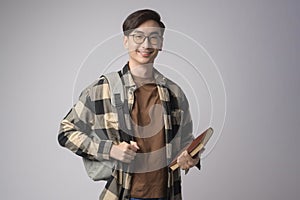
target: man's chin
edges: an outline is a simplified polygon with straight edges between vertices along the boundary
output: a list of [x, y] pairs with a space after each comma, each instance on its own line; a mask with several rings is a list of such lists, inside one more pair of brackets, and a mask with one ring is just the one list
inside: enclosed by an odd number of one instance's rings
[[147, 65], [145, 66], [149, 65], [152, 65], [153, 63], [153, 61], [142, 61], [141, 60], [140, 65]]
[[140, 58], [137, 60], [139, 64], [143, 65], [144, 64], [153, 64], [154, 60], [153, 58], [147, 58], [141, 57], [143, 58]]

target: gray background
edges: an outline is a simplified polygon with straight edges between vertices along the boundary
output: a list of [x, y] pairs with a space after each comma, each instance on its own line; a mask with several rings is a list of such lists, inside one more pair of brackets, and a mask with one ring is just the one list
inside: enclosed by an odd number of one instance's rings
[[[204, 199], [208, 200], [225, 199], [263, 199], [299, 199], [300, 175], [299, 171], [300, 165], [298, 144], [299, 140], [300, 112], [299, 68], [300, 34], [299, 15], [300, 2], [295, 0], [236, 1], [232, 0], [194, 1], [102, 1], [26, 1], [2, 0], [0, 4], [0, 53], [1, 124], [2, 131], [0, 150], [2, 154], [0, 199], [43, 199], [48, 200], [97, 199], [104, 183], [93, 183], [85, 174], [80, 158], [59, 146], [56, 139], [59, 123], [73, 103], [73, 85], [79, 65], [95, 45], [114, 34], [121, 32], [121, 23], [130, 12], [140, 8], [152, 8], [158, 11], [168, 27], [185, 33], [204, 45], [219, 67], [225, 84], [227, 97], [227, 112], [225, 124], [221, 137], [211, 154], [203, 160], [203, 169], [199, 172], [194, 169], [183, 180], [183, 189], [184, 199]], [[90, 83], [94, 77], [85, 77]]]

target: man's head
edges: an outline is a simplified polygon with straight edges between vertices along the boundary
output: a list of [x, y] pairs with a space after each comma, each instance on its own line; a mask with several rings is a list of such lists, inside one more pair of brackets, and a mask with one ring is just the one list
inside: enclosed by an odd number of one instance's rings
[[161, 35], [163, 35], [165, 26], [161, 19], [160, 15], [156, 12], [152, 10], [146, 9], [142, 9], [144, 10], [139, 10], [134, 12], [127, 17], [123, 23], [123, 27], [122, 25], [124, 35], [128, 36], [132, 31], [140, 26], [140, 25], [149, 20], [153, 20], [153, 21], [157, 22], [157, 23], [161, 29]]
[[129, 65], [134, 66], [153, 63], [157, 55], [159, 50], [161, 50], [163, 42], [163, 37], [165, 25], [161, 21], [160, 16], [157, 12], [147, 9], [139, 10], [129, 15], [125, 20], [123, 24], [124, 42], [124, 47], [128, 49], [129, 53]]

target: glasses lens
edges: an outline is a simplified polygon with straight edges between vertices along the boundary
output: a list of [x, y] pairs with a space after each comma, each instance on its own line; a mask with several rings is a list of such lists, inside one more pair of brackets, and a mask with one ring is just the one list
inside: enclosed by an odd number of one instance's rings
[[[134, 34], [133, 36], [132, 34], [135, 43], [140, 44], [141, 44], [145, 41], [146, 37], [145, 35], [141, 34]], [[150, 35], [149, 37], [148, 35], [149, 42], [153, 45], [157, 45], [160, 41], [161, 39], [159, 35]]]
[[160, 39], [159, 36], [150, 36], [149, 39], [151, 44], [155, 45], [158, 44]]
[[139, 44], [143, 43], [145, 39], [145, 36], [141, 34], [136, 34], [132, 36], [134, 37], [133, 38], [136, 43]]

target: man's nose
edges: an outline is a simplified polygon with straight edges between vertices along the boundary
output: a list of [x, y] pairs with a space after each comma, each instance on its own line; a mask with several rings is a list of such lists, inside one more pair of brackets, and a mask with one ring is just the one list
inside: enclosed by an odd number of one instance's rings
[[142, 42], [142, 47], [147, 48], [151, 48], [152, 46], [150, 42], [149, 37], [146, 37], [143, 43]]

